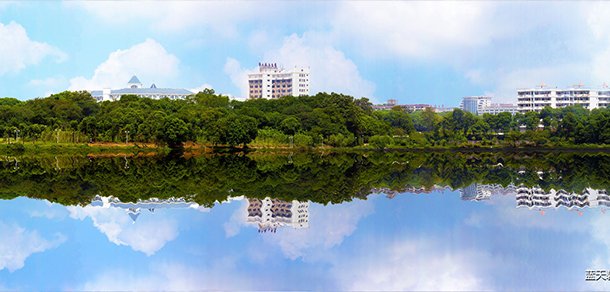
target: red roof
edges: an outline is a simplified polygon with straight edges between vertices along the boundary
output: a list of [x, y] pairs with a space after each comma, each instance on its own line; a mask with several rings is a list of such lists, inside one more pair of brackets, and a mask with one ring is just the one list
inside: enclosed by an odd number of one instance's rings
[[578, 86], [583, 86], [582, 82], [579, 82]]
[[547, 85], [543, 82], [542, 81], [541, 87], [545, 87]]

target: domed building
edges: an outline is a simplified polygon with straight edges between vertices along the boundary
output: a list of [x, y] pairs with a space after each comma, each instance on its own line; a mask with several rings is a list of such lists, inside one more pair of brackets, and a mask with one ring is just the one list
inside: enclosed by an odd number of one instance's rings
[[179, 88], [158, 88], [153, 81], [151, 86], [146, 88], [142, 88], [142, 84], [135, 74], [128, 82], [126, 88], [113, 90], [109, 88], [106, 88], [102, 90], [98, 90], [90, 91], [91, 95], [99, 102], [106, 101], [115, 101], [120, 99], [124, 95], [136, 95], [140, 97], [145, 97], [155, 99], [169, 98], [173, 100], [184, 99], [188, 96], [196, 93], [187, 89]]

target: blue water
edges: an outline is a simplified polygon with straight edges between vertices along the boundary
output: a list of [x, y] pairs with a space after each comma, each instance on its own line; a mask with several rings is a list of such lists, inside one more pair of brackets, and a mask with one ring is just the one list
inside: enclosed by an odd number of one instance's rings
[[610, 249], [609, 214], [604, 214], [601, 208], [581, 209], [582, 215], [564, 208], [543, 210], [517, 209], [515, 193], [492, 195], [485, 201], [463, 201], [456, 190], [423, 194], [401, 193], [390, 199], [382, 193], [338, 205], [311, 204], [308, 209], [309, 221], [306, 228], [278, 227], [273, 231], [259, 233], [259, 225], [247, 222], [248, 201], [244, 199], [221, 203], [210, 209], [202, 208], [158, 209], [152, 213], [144, 209], [134, 222], [123, 208], [80, 207], [66, 206], [21, 197], [0, 202], [0, 290], [255, 290], [569, 290], [597, 290], [609, 288], [608, 281], [585, 281], [585, 270], [610, 269]]

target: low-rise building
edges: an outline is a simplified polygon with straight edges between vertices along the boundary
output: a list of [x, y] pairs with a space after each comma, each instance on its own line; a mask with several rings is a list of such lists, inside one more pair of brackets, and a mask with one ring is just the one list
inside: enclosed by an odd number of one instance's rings
[[155, 99], [168, 98], [174, 100], [183, 99], [195, 93], [187, 89], [179, 88], [158, 88], [153, 81], [152, 85], [148, 88], [143, 88], [142, 84], [135, 74], [128, 82], [126, 88], [113, 90], [109, 88], [105, 88], [102, 90], [94, 90], [89, 92], [98, 102], [105, 101], [115, 101], [120, 99], [124, 95], [133, 95]]
[[492, 103], [490, 106], [483, 107], [479, 112], [479, 114], [486, 114], [484, 113], [493, 114], [498, 114], [502, 112], [509, 112], [513, 115], [517, 113], [518, 113], [518, 106], [513, 104], [501, 104], [503, 103], [496, 104]]
[[524, 113], [528, 111], [533, 111], [540, 112], [544, 107], [549, 106], [552, 108], [561, 108], [578, 104], [582, 105], [586, 109], [590, 110], [602, 107], [607, 107], [610, 103], [610, 89], [605, 82], [602, 86], [594, 87], [586, 86], [581, 82], [570, 87], [561, 88], [548, 86], [543, 82], [542, 84], [531, 88], [521, 88], [517, 89], [518, 108], [519, 113]]

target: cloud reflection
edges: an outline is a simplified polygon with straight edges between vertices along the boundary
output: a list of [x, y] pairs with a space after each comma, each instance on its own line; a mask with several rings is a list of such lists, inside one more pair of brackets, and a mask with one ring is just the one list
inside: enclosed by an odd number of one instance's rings
[[6, 224], [0, 220], [0, 270], [7, 268], [11, 273], [17, 270], [23, 268], [25, 260], [32, 254], [54, 248], [66, 241], [66, 236], [60, 233], [56, 233], [52, 239], [45, 239], [35, 230], [29, 231], [15, 224], [11, 225]]
[[148, 256], [152, 255], [163, 247], [166, 243], [175, 239], [179, 235], [177, 221], [165, 217], [161, 214], [157, 214], [155, 220], [139, 219], [136, 225], [130, 217], [126, 215], [126, 210], [119, 208], [110, 208], [106, 209], [92, 206], [81, 207], [70, 206], [66, 208], [70, 211], [70, 217], [76, 219], [82, 220], [89, 216], [93, 221], [94, 226], [107, 236], [110, 242], [120, 245], [125, 245], [130, 247], [134, 250], [143, 252]]

